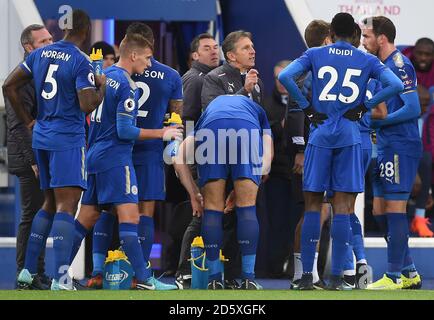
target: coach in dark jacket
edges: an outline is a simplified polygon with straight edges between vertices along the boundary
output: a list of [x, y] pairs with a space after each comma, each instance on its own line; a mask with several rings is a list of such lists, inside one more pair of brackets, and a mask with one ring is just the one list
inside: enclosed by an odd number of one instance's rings
[[[264, 91], [262, 81], [260, 80], [258, 71], [254, 69], [256, 52], [253, 45], [251, 33], [241, 30], [228, 34], [222, 44], [222, 49], [226, 62], [221, 66], [210, 72], [205, 76], [201, 94], [202, 108], [205, 109], [212, 100], [218, 96], [226, 94], [239, 94], [247, 96], [262, 106], [264, 100]], [[239, 277], [240, 273], [240, 256], [239, 247], [237, 241], [236, 225], [237, 219], [235, 213], [223, 215], [223, 227], [224, 231], [223, 244], [223, 254], [230, 260], [225, 265], [224, 275], [225, 279], [225, 287], [233, 289], [238, 285], [235, 279]], [[263, 194], [261, 187], [257, 196], [257, 213], [260, 225], [264, 210], [262, 198]], [[261, 239], [258, 240], [260, 245]]]
[[[17, 116], [11, 106], [7, 98], [5, 98], [5, 103], [7, 126], [8, 171], [12, 174], [17, 176], [19, 180], [21, 197], [21, 220], [18, 228], [16, 250], [17, 274], [24, 268], [26, 248], [34, 216], [41, 207], [44, 201], [44, 196], [40, 188], [38, 177], [38, 172], [32, 148], [32, 139], [31, 132]], [[27, 27], [21, 34], [21, 43], [25, 51], [25, 56], [35, 49], [52, 43], [52, 38], [50, 34], [44, 26], [35, 24]], [[25, 110], [36, 119], [37, 113], [37, 103], [35, 95], [34, 83], [33, 81], [20, 88], [20, 94]], [[38, 274], [33, 283], [33, 289], [48, 289], [48, 279], [45, 275], [44, 250], [40, 256], [38, 262]]]
[[[201, 101], [201, 95], [203, 82], [206, 75], [220, 64], [219, 53], [219, 46], [212, 36], [207, 33], [203, 33], [194, 38], [190, 46], [193, 62], [190, 70], [185, 73], [182, 78], [184, 99], [183, 118], [184, 121], [192, 121], [197, 122], [202, 112]], [[186, 289], [190, 287], [191, 283], [191, 270], [189, 258], [190, 258], [190, 247], [194, 238], [200, 234], [201, 219], [197, 217], [193, 217], [187, 228], [183, 230], [181, 250], [176, 275], [176, 283], [180, 289]], [[193, 176], [196, 172], [194, 167], [192, 168]], [[186, 213], [191, 217], [191, 209]]]

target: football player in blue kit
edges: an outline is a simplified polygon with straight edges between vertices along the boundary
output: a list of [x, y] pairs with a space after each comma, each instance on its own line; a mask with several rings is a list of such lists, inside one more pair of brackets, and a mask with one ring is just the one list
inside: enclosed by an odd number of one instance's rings
[[374, 215], [377, 221], [387, 235], [388, 255], [388, 265], [386, 274], [379, 280], [369, 285], [367, 289], [380, 290], [407, 289], [419, 289], [422, 282], [410, 254], [408, 244], [409, 231], [406, 213], [407, 202], [413, 185], [422, 151], [422, 146], [418, 128], [418, 118], [421, 111], [416, 87], [417, 83], [415, 70], [411, 62], [397, 50], [394, 44], [396, 30], [392, 21], [384, 16], [378, 16], [366, 19], [362, 28], [363, 44], [367, 51], [375, 55], [398, 76], [404, 87], [404, 91], [391, 97], [386, 101], [387, 111], [387, 117], [382, 120], [373, 120], [370, 126], [376, 129], [378, 154], [374, 187], [374, 201], [380, 204], [375, 206]]
[[141, 36], [136, 34], [128, 34], [122, 41], [120, 48], [120, 59], [117, 64], [105, 70], [107, 78], [107, 91], [103, 102], [91, 116], [91, 123], [89, 135], [88, 168], [88, 189], [83, 195], [80, 213], [76, 221], [76, 234], [74, 245], [78, 248], [81, 241], [99, 218], [99, 208], [108, 209], [114, 207], [119, 219], [119, 235], [122, 247], [134, 269], [137, 289], [152, 290], [157, 286], [157, 281], [146, 267], [138, 237], [138, 226], [139, 218], [137, 181], [133, 164], [132, 153], [133, 145], [136, 140], [152, 139], [182, 139], [182, 130], [178, 127], [171, 127], [155, 129], [143, 129], [136, 127], [138, 92], [137, 87], [131, 78], [132, 74], [141, 73], [150, 66], [153, 47], [151, 43]]
[[[52, 229], [55, 261], [55, 272], [51, 290], [73, 289], [72, 282], [67, 273], [69, 266], [74, 234], [74, 217], [82, 192], [87, 186], [86, 178], [85, 133], [84, 127], [85, 113], [91, 112], [102, 102], [105, 92], [105, 76], [94, 76], [93, 68], [89, 58], [84, 52], [90, 36], [91, 22], [87, 14], [79, 9], [72, 12], [73, 29], [66, 29], [64, 39], [46, 47], [33, 51], [21, 65], [13, 71], [5, 82], [3, 89], [17, 114], [30, 129], [33, 127], [33, 146], [39, 173], [41, 187], [45, 195], [45, 202], [33, 220], [31, 233], [26, 252], [25, 266], [18, 277], [18, 286], [24, 288], [30, 285], [36, 272], [37, 258], [45, 245], [47, 237]], [[24, 110], [16, 89], [34, 78], [38, 112], [36, 121], [30, 121], [30, 117]]]
[[273, 155], [273, 145], [270, 127], [264, 109], [255, 102], [243, 95], [223, 95], [214, 99], [200, 117], [195, 127], [194, 134], [189, 135], [181, 145], [179, 153], [175, 160], [176, 164], [185, 167], [192, 158], [191, 151], [194, 151], [194, 159], [197, 165], [199, 181], [204, 200], [204, 211], [202, 219], [201, 234], [204, 240], [209, 277], [208, 290], [224, 289], [222, 270], [219, 253], [223, 243], [223, 214], [234, 214], [225, 212], [225, 196], [227, 180], [231, 179], [234, 185], [234, 189], [227, 201], [235, 204], [235, 210], [237, 217], [237, 236], [242, 258], [242, 289], [251, 290], [257, 290], [262, 288], [255, 280], [255, 269], [256, 253], [259, 234], [259, 227], [256, 215], [256, 198], [261, 178], [269, 172]]
[[[279, 75], [279, 79], [306, 114], [312, 124], [308, 145], [305, 154], [304, 188], [306, 202], [301, 241], [301, 255], [303, 267], [303, 275], [299, 285], [300, 290], [313, 290], [312, 271], [316, 245], [319, 240], [320, 230], [320, 211], [324, 193], [327, 189], [335, 192], [332, 203], [334, 213], [331, 232], [333, 249], [332, 254], [332, 277], [327, 289], [342, 290], [342, 271], [351, 236], [350, 215], [353, 211], [353, 202], [356, 194], [364, 190], [364, 177], [361, 146], [360, 130], [354, 121], [360, 120], [365, 112], [403, 89], [401, 81], [374, 56], [354, 48], [351, 44], [355, 31], [355, 22], [352, 16], [346, 13], [338, 13], [333, 19], [331, 25], [331, 33], [336, 42], [328, 46], [310, 49], [284, 69]], [[312, 70], [312, 106], [306, 99], [293, 79], [308, 70]], [[371, 100], [365, 101], [366, 86], [370, 78], [379, 79], [384, 86]]]
[[[136, 141], [133, 150], [133, 162], [137, 178], [140, 218], [138, 230], [139, 237], [146, 265], [148, 266], [151, 251], [154, 240], [154, 222], [153, 217], [155, 209], [155, 201], [165, 200], [165, 183], [163, 153], [163, 139], [151, 139], [142, 141]], [[182, 86], [181, 79], [177, 71], [159, 62], [152, 57], [150, 67], [146, 69], [144, 73], [132, 75], [139, 92], [138, 103], [137, 128], [154, 129], [162, 128], [166, 112], [170, 111], [180, 114], [182, 110]], [[87, 282], [87, 286], [98, 289], [102, 288], [102, 275], [106, 254], [111, 242], [114, 217], [112, 213], [103, 211], [94, 228], [93, 241], [93, 267], [92, 278]], [[133, 23], [127, 29], [126, 34], [140, 34], [150, 42], [154, 43], [153, 31], [149, 26], [143, 23]], [[156, 289], [161, 288], [157, 285]]]

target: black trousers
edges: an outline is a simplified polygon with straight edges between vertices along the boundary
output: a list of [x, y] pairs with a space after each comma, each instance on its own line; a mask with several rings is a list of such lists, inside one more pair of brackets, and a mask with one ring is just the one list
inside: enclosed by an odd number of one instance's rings
[[[28, 240], [30, 235], [33, 218], [42, 206], [44, 201], [44, 195], [40, 188], [39, 181], [35, 176], [33, 171], [29, 168], [27, 171], [17, 174], [19, 180], [21, 197], [21, 217], [18, 229], [16, 248], [16, 254], [17, 272], [24, 268], [25, 256]], [[45, 250], [42, 250], [41, 254], [38, 259], [38, 273], [40, 274], [45, 273], [45, 263], [44, 259], [45, 255]]]

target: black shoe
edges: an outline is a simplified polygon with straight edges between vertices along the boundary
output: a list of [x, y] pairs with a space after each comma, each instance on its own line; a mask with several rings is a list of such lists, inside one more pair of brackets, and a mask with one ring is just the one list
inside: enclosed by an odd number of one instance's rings
[[239, 289], [240, 288], [240, 284], [234, 279], [230, 280], [224, 280], [224, 289], [235, 290]]
[[356, 266], [355, 284], [355, 288], [360, 289], [366, 289], [368, 285], [368, 265], [364, 263], [357, 263]]
[[343, 280], [349, 285], [353, 288], [355, 288], [356, 280], [356, 276], [354, 275], [343, 275]]
[[245, 290], [260, 290], [264, 288], [254, 280], [244, 279], [241, 284], [240, 288], [238, 289]]
[[51, 281], [49, 285], [44, 284], [39, 276], [40, 275], [35, 275], [31, 284], [25, 282], [21, 282], [17, 281], [16, 284], [16, 289], [21, 290], [50, 290], [51, 285]]
[[319, 279], [317, 282], [313, 283], [313, 288], [316, 290], [325, 290], [326, 286], [326, 285], [322, 279]]
[[72, 278], [73, 285], [76, 289], [77, 290], [93, 290], [95, 289], [90, 288], [85, 285], [84, 285], [78, 280], [74, 278]]
[[38, 274], [38, 276], [40, 280], [40, 282], [48, 288], [52, 287], [51, 286], [52, 280], [53, 279], [44, 273], [40, 274]]
[[298, 290], [298, 289], [300, 282], [301, 279], [296, 279], [298, 280], [291, 281], [290, 284], [290, 289], [293, 290]]
[[298, 286], [297, 290], [314, 290], [313, 282], [313, 278], [312, 273], [304, 273], [301, 278], [299, 283]]
[[191, 285], [192, 275], [188, 275], [188, 274], [185, 275], [179, 274], [175, 280], [175, 284], [177, 285], [179, 290], [191, 289]]
[[352, 290], [353, 288], [350, 283], [349, 285], [341, 276], [331, 276], [330, 280], [327, 286], [326, 285], [326, 290], [333, 291], [343, 291]]
[[222, 282], [217, 280], [213, 280], [209, 282], [207, 288], [209, 290], [223, 290], [224, 288], [224, 286]]

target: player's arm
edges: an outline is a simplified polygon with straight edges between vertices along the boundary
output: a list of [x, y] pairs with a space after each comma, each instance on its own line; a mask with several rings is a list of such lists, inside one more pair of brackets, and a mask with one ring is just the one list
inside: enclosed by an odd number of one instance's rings
[[100, 76], [95, 76], [95, 82], [96, 88], [90, 88], [92, 87], [82, 89], [77, 91], [80, 107], [81, 110], [86, 113], [90, 113], [94, 111], [102, 102], [104, 98], [105, 94], [106, 84], [106, 78], [105, 74]]
[[194, 181], [190, 168], [187, 163], [188, 163], [187, 159], [192, 159], [194, 156], [194, 136], [190, 135], [181, 143], [177, 156], [174, 159], [173, 165], [177, 175], [181, 183], [185, 188], [189, 194], [191, 201], [193, 212], [193, 216], [197, 216], [200, 217], [203, 213], [203, 198], [201, 194], [199, 189]]
[[5, 97], [9, 100], [12, 107], [15, 112], [22, 122], [30, 129], [33, 125], [35, 120], [32, 117], [25, 109], [21, 98], [19, 94], [19, 90], [22, 86], [31, 81], [32, 77], [31, 73], [25, 72], [21, 66], [18, 66], [9, 74], [2, 87], [3, 93]]
[[403, 91], [404, 87], [401, 80], [388, 68], [384, 68], [380, 75], [378, 79], [381, 83], [382, 89], [375, 94], [371, 99], [365, 102], [365, 106], [369, 109], [371, 109], [395, 95]]
[[381, 102], [380, 104], [373, 108], [372, 107], [371, 114], [371, 119], [375, 119], [373, 120], [380, 119], [385, 119], [387, 115], [387, 107], [385, 103], [386, 102]]
[[400, 94], [400, 97], [404, 103], [402, 107], [396, 111], [390, 114], [388, 114], [386, 118], [382, 120], [375, 120], [371, 123], [374, 128], [390, 125], [401, 123], [409, 120], [417, 118], [420, 114], [421, 110], [419, 99], [417, 91], [412, 90], [404, 93]]
[[170, 97], [169, 104], [169, 109], [171, 113], [176, 113], [181, 116], [182, 116], [183, 108], [183, 91], [182, 82], [181, 78], [177, 72], [176, 74], [173, 78], [173, 89]]
[[178, 140], [182, 140], [182, 126], [171, 126], [159, 129], [147, 129], [139, 128], [135, 126], [135, 117], [132, 115], [125, 112], [117, 112], [117, 133], [119, 138], [123, 140], [138, 140], [159, 139], [163, 139], [164, 141], [168, 141], [176, 139]]
[[268, 175], [271, 169], [271, 164], [274, 157], [274, 147], [273, 140], [271, 134], [269, 134], [265, 133], [264, 135], [263, 133], [263, 155], [262, 174], [263, 176]]

